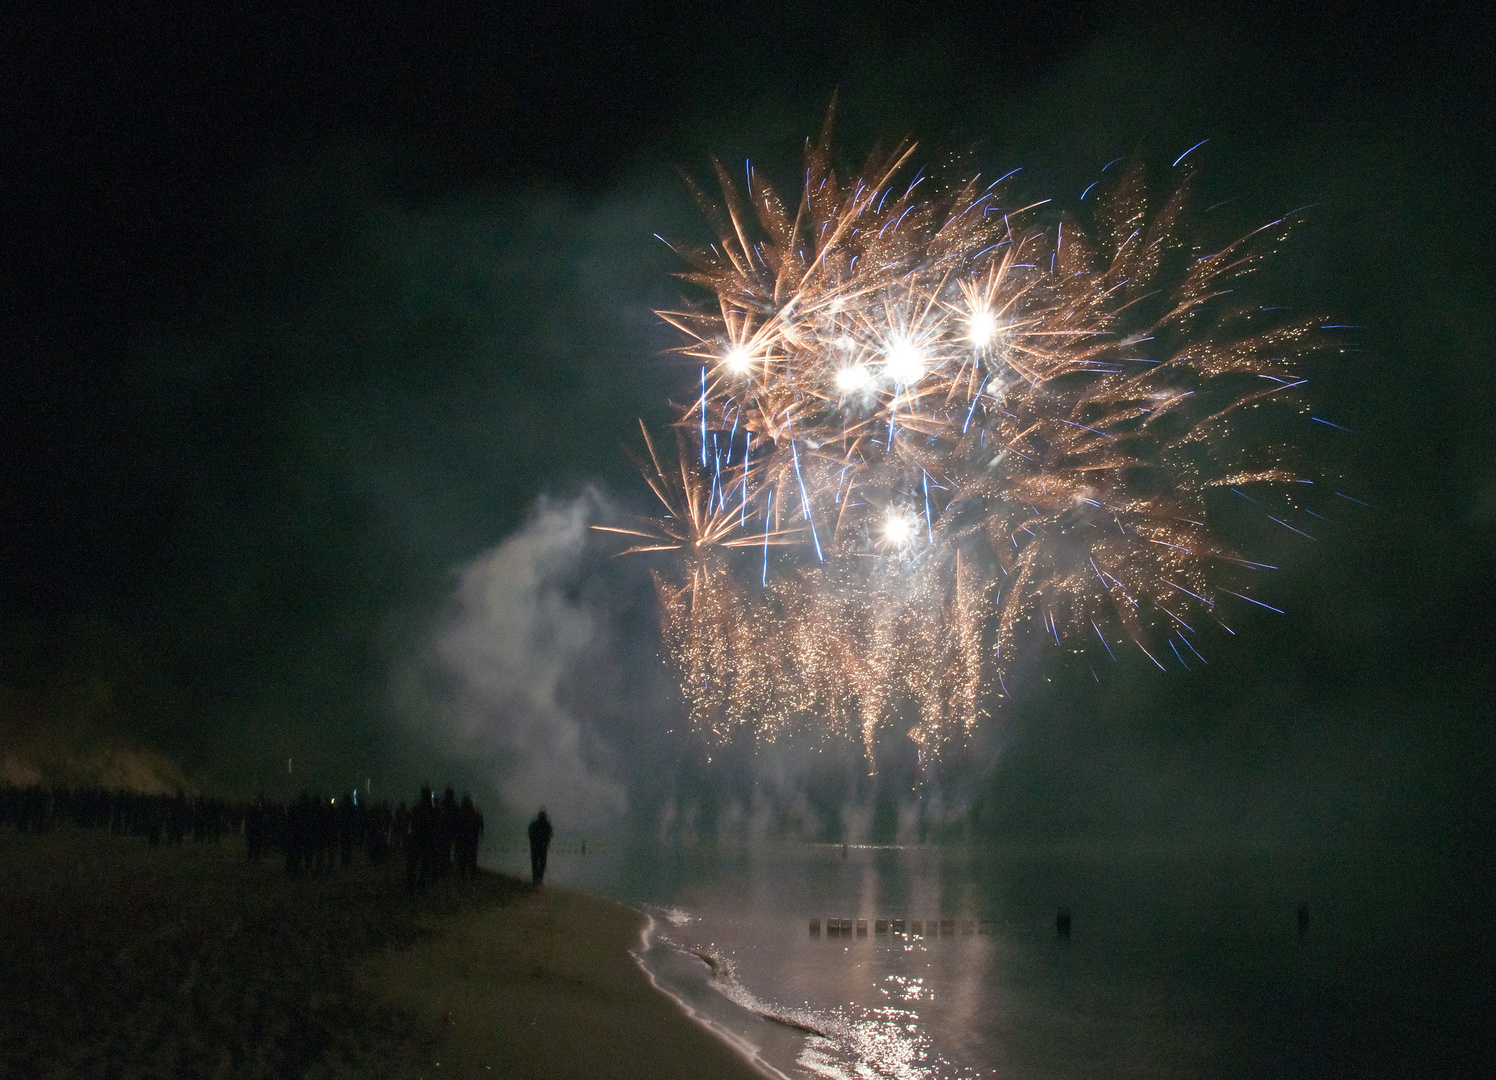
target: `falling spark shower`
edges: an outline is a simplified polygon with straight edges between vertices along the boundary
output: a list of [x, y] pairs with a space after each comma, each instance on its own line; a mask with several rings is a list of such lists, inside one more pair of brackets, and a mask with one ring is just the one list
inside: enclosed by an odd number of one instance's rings
[[662, 449], [646, 430], [643, 472], [666, 512], [611, 531], [633, 538], [629, 552], [675, 551], [674, 570], [656, 572], [665, 643], [697, 726], [719, 739], [748, 724], [766, 738], [803, 723], [860, 738], [871, 761], [880, 726], [897, 721], [926, 755], [966, 735], [1006, 696], [1015, 661], [1026, 648], [1062, 648], [1114, 663], [1129, 648], [1162, 668], [1204, 664], [1202, 633], [1256, 600], [1263, 567], [1236, 552], [1212, 530], [1207, 503], [1213, 491], [1276, 492], [1276, 504], [1295, 514], [1313, 485], [1288, 463], [1293, 426], [1308, 421], [1296, 361], [1323, 344], [1319, 322], [1248, 305], [1234, 290], [1284, 238], [1288, 217], [1224, 246], [1203, 248], [1185, 236], [1189, 162], [1178, 161], [1169, 195], [1150, 210], [1143, 166], [1113, 163], [1079, 208], [1092, 211], [1088, 227], [1044, 204], [1011, 205], [1004, 178], [944, 184], [911, 168], [912, 144], [873, 158], [859, 176], [841, 177], [830, 166], [829, 129], [807, 147], [803, 191], [789, 204], [749, 165], [739, 182], [718, 164], [721, 203], [694, 189], [718, 239], [701, 250], [671, 245], [690, 267], [681, 278], [712, 295], [712, 304], [658, 313], [685, 335], [696, 399], [683, 407], [673, 446]]

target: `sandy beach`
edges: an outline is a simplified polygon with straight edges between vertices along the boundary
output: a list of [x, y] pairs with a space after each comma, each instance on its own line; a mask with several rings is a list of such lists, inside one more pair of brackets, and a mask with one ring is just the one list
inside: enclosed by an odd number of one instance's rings
[[420, 941], [413, 947], [392, 949], [363, 965], [359, 973], [365, 987], [418, 1018], [423, 1029], [442, 1033], [432, 1050], [442, 1075], [535, 1077], [646, 1078], [763, 1077], [727, 1045], [687, 1018], [676, 1004], [652, 987], [628, 950], [636, 946], [642, 920], [636, 912], [607, 900], [543, 888], [499, 909], [477, 909], [444, 919], [440, 934]]
[[443, 880], [414, 898], [404, 891], [401, 866], [356, 864], [315, 878], [290, 881], [276, 861], [250, 866], [238, 841], [151, 849], [139, 838], [63, 828], [41, 836], [0, 833], [0, 1075], [39, 1077], [753, 1077], [761, 1074], [652, 987], [632, 956], [644, 918], [609, 901], [547, 889], [535, 892], [511, 878], [487, 872], [470, 881]]

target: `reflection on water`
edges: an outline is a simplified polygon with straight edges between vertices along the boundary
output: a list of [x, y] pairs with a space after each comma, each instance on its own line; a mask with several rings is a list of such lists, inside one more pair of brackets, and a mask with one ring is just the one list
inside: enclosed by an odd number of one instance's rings
[[[623, 898], [654, 914], [654, 927], [645, 960], [657, 977], [702, 1017], [750, 1042], [785, 1075], [835, 1077], [1334, 1076], [1459, 1075], [1492, 1050], [1493, 994], [1483, 975], [1490, 948], [1490, 916], [1431, 865], [1416, 871], [1312, 854], [1195, 856], [1133, 850], [1090, 851], [863, 848], [799, 845], [698, 848], [603, 844], [583, 857], [555, 860], [557, 882]], [[1070, 912], [1069, 933], [1057, 933], [1060, 910]], [[1307, 931], [1300, 931], [1303, 910], [1314, 912]]]
[[[939, 1054], [933, 1047], [934, 1034], [920, 1010], [934, 1004], [929, 969], [933, 960], [919, 943], [907, 942], [884, 948], [888, 955], [875, 958], [847, 948], [820, 955], [802, 948], [803, 942], [789, 940], [782, 928], [751, 918], [709, 912], [686, 923], [658, 927], [650, 944], [648, 963], [668, 962], [668, 953], [698, 956], [706, 970], [704, 988], [743, 1009], [751, 1028], [743, 1033], [753, 1040], [753, 1027], [780, 1026], [801, 1036], [765, 1055], [787, 1072], [831, 1077], [852, 1076], [922, 1077], [969, 1075], [969, 1071]], [[971, 954], [961, 964], [974, 976], [985, 964], [985, 957]], [[700, 1007], [700, 987], [687, 984], [693, 1007]], [[911, 954], [895, 958], [894, 951]]]

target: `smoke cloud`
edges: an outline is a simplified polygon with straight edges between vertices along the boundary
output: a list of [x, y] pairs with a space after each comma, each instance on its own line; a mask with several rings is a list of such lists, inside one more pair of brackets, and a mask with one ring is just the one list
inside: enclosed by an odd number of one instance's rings
[[509, 810], [526, 815], [543, 803], [565, 827], [595, 826], [622, 815], [628, 806], [625, 788], [604, 765], [608, 754], [592, 727], [565, 702], [564, 688], [600, 635], [601, 613], [591, 609], [576, 595], [590, 520], [599, 508], [598, 496], [591, 492], [570, 500], [542, 499], [521, 529], [460, 569], [454, 611], [435, 642], [435, 659], [448, 687], [438, 714], [443, 733], [469, 757], [489, 761], [496, 792]]

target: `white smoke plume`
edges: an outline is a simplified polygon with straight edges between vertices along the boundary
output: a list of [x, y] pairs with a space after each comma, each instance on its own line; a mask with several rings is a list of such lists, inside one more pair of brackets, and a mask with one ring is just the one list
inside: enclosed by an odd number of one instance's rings
[[598, 748], [586, 723], [564, 704], [562, 689], [599, 633], [599, 615], [587, 609], [567, 592], [578, 574], [587, 539], [589, 520], [598, 509], [598, 497], [590, 492], [569, 501], [542, 499], [523, 528], [461, 569], [455, 596], [456, 610], [436, 641], [436, 658], [452, 689], [440, 712], [447, 734], [472, 757], [493, 761], [495, 790], [508, 808], [523, 816], [543, 803], [562, 829], [595, 826], [624, 813], [627, 804], [625, 788], [598, 763]]

